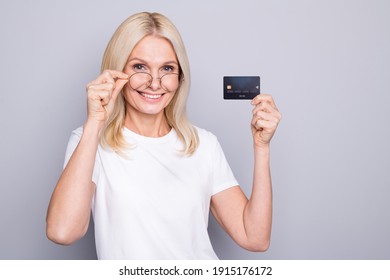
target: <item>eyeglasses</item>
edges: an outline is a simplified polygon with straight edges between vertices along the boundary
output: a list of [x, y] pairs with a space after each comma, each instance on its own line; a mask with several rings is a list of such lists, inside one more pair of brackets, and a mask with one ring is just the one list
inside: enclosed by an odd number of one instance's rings
[[146, 72], [138, 72], [133, 74], [132, 74], [129, 79], [129, 83], [131, 88], [134, 90], [141, 91], [146, 89], [150, 87], [153, 81], [153, 79], [156, 79], [160, 81], [160, 87], [164, 90], [169, 92], [177, 89], [179, 85], [179, 74], [177, 73], [169, 73], [165, 74], [158, 78], [152, 78], [154, 77], [150, 74]]

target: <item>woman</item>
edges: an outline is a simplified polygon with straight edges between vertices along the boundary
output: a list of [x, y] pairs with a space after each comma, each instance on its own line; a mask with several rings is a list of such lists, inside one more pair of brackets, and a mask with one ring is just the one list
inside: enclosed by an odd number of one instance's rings
[[269, 247], [272, 215], [272, 192], [269, 163], [270, 141], [280, 120], [280, 115], [271, 96], [259, 95], [251, 102], [254, 106], [252, 124], [255, 160], [253, 190], [249, 201], [245, 196], [234, 177], [215, 136], [209, 132], [191, 125], [187, 119], [185, 108], [190, 82], [189, 62], [180, 35], [172, 23], [165, 17], [156, 13], [140, 13], [130, 17], [119, 26], [108, 45], [103, 58], [101, 75], [87, 85], [88, 115], [84, 126], [73, 132], [68, 145], [65, 167], [55, 188], [49, 206], [47, 217], [47, 237], [58, 244], [70, 244], [81, 238], [88, 229], [91, 209], [94, 217], [96, 243], [98, 259], [217, 259], [211, 245], [207, 231], [208, 215], [210, 209], [218, 222], [239, 245], [251, 251], [264, 251]]

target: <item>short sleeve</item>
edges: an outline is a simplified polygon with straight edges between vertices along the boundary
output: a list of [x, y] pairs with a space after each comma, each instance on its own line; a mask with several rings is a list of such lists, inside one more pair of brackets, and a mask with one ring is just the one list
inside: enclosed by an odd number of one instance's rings
[[213, 175], [212, 176], [213, 180], [212, 191], [211, 195], [213, 195], [228, 188], [239, 185], [228, 163], [224, 153], [220, 144], [215, 136], [213, 134], [213, 142], [211, 146], [212, 148], [211, 154], [212, 158], [211, 159], [213, 171]]
[[[83, 128], [79, 127], [73, 131], [72, 132], [68, 142], [67, 148], [66, 150], [64, 163], [63, 168], [65, 168], [69, 161], [73, 153], [77, 147], [80, 141], [83, 132]], [[99, 175], [99, 166], [98, 157], [96, 157], [93, 173], [92, 180], [96, 185]]]

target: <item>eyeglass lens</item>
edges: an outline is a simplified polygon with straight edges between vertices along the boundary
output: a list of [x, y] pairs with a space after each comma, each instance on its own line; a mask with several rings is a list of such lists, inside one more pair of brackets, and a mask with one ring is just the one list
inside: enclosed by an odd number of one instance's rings
[[[144, 90], [148, 88], [152, 84], [153, 78], [149, 73], [141, 72], [143, 73], [139, 72], [130, 76], [129, 82], [132, 89], [137, 90]], [[172, 91], [176, 89], [178, 86], [178, 82], [179, 82], [177, 73], [169, 73], [164, 75], [159, 78], [154, 78], [160, 80], [160, 87], [164, 90], [168, 91]]]

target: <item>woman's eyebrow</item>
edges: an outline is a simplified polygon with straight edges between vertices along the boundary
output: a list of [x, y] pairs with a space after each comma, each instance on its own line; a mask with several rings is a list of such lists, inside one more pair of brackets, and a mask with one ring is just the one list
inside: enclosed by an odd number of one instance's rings
[[139, 61], [145, 64], [147, 64], [147, 62], [142, 59], [135, 57], [136, 58], [129, 59], [128, 62], [137, 61]]
[[[142, 59], [135, 57], [130, 59], [129, 58], [128, 63], [129, 63], [133, 61], [138, 61], [144, 64], [148, 64], [148, 62]], [[162, 63], [162, 65], [173, 64], [179, 65], [177, 61], [171, 60], [169, 61], [165, 61], [167, 62]]]
[[174, 64], [178, 65], [178, 62], [176, 61], [168, 61], [162, 64]]

